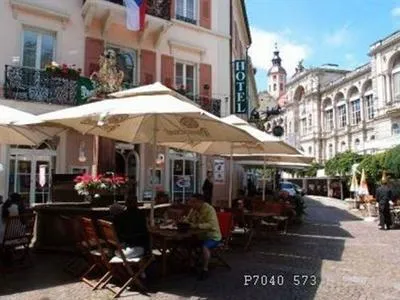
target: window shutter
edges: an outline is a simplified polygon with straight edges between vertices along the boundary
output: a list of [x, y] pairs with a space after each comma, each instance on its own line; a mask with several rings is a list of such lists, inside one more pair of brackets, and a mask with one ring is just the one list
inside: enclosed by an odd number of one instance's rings
[[178, 1], [180, 0], [170, 0], [170, 18], [172, 18], [170, 19], [175, 18], [176, 14], [175, 15], [176, 1], [180, 2]]
[[148, 50], [141, 50], [140, 78], [140, 83], [143, 85], [154, 83], [156, 78], [156, 53], [152, 51]]
[[199, 81], [200, 85], [200, 96], [205, 96], [203, 97], [211, 98], [212, 94], [212, 66], [208, 64], [200, 64], [200, 77]]
[[170, 88], [173, 88], [173, 84], [174, 80], [173, 81], [174, 73], [174, 58], [171, 56], [166, 55], [162, 55], [161, 58], [161, 83]]
[[203, 28], [211, 29], [211, 0], [200, 0], [200, 26], [205, 27]]
[[104, 49], [104, 42], [101, 40], [87, 37], [86, 39], [85, 46], [85, 66], [84, 75], [89, 77], [91, 75], [99, 70], [99, 59], [101, 54], [102, 56]]

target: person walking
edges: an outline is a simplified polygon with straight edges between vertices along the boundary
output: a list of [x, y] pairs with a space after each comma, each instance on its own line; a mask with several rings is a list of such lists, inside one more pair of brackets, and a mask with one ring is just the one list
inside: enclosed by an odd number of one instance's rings
[[387, 183], [388, 183], [385, 174], [382, 176], [381, 186], [377, 188], [376, 193], [376, 200], [378, 205], [379, 211], [379, 229], [384, 230], [386, 225], [386, 230], [389, 230], [391, 225], [392, 225], [390, 211], [390, 204], [392, 200], [393, 195], [391, 190]]
[[207, 173], [207, 177], [204, 182], [202, 188], [204, 199], [205, 202], [211, 205], [212, 205], [213, 187], [212, 177], [213, 175], [211, 171], [208, 171]]

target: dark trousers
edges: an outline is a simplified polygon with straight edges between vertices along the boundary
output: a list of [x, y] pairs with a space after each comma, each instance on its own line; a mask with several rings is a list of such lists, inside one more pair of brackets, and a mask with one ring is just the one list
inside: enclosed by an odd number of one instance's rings
[[383, 226], [382, 227], [386, 224], [387, 228], [391, 226], [392, 225], [390, 211], [390, 207], [388, 203], [387, 204], [385, 203], [383, 204], [379, 203], [379, 226]]

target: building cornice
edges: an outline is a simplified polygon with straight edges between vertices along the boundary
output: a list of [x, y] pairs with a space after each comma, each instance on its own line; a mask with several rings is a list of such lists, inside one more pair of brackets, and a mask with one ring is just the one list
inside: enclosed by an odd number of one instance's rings
[[308, 75], [313, 73], [317, 74], [321, 72], [337, 73], [341, 74], [345, 74], [351, 71], [340, 69], [321, 68], [317, 67], [319, 68], [313, 68], [307, 69], [297, 75], [295, 75], [291, 78], [287, 84], [289, 86], [303, 79]]
[[370, 46], [370, 50], [368, 54], [371, 56], [384, 49], [391, 46], [396, 43], [400, 40], [400, 30], [398, 30], [389, 35], [382, 39], [381, 39], [374, 43]]

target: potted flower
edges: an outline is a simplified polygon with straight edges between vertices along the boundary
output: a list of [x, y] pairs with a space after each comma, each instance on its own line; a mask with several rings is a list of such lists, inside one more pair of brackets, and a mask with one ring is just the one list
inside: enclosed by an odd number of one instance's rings
[[57, 63], [53, 61], [50, 65], [47, 65], [44, 70], [53, 76], [59, 77], [76, 80], [80, 77], [82, 70], [81, 68], [76, 68], [76, 65], [70, 65], [64, 64], [60, 65]]

